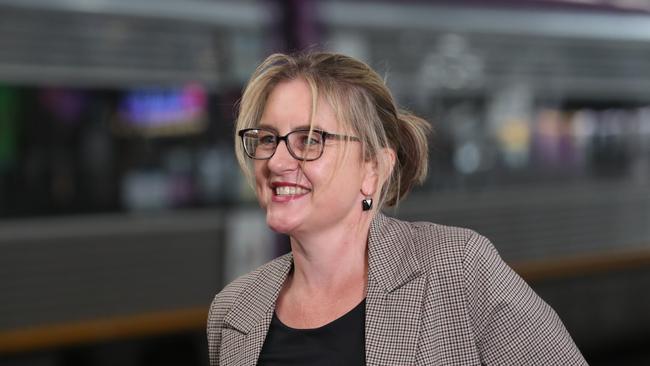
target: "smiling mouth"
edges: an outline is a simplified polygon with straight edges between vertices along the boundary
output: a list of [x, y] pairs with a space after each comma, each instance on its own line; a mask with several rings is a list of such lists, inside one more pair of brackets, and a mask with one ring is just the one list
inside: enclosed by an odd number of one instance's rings
[[274, 188], [274, 191], [275, 195], [280, 196], [293, 196], [306, 194], [310, 192], [310, 190], [301, 187], [293, 186], [279, 186]]

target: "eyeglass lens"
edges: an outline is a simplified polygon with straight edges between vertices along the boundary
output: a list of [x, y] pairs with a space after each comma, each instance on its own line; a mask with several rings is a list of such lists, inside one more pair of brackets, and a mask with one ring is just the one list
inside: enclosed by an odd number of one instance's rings
[[[324, 143], [322, 134], [319, 131], [300, 130], [289, 133], [284, 140], [288, 143], [288, 150], [294, 158], [301, 160], [313, 160], [319, 158], [323, 149]], [[258, 159], [268, 159], [274, 154], [279, 142], [282, 138], [270, 131], [262, 130], [252, 130], [246, 132], [243, 136], [243, 141], [246, 152], [253, 158]]]

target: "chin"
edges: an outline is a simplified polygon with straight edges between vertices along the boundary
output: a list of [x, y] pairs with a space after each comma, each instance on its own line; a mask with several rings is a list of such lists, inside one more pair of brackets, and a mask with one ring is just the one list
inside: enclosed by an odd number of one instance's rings
[[266, 222], [268, 227], [275, 232], [283, 234], [290, 235], [298, 226], [297, 220], [289, 215], [276, 212], [270, 212], [267, 210]]
[[290, 235], [294, 228], [294, 226], [289, 223], [285, 221], [275, 220], [270, 220], [267, 216], [267, 226], [273, 231], [277, 233], [283, 234]]

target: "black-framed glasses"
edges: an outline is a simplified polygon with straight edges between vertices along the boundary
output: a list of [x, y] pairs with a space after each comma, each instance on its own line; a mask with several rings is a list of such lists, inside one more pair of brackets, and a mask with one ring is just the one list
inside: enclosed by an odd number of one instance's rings
[[263, 128], [250, 128], [238, 131], [238, 134], [241, 138], [244, 149], [249, 158], [260, 160], [270, 159], [274, 154], [280, 141], [284, 141], [291, 156], [298, 160], [305, 161], [310, 161], [315, 160], [321, 157], [324, 150], [326, 140], [330, 139], [335, 140], [339, 140], [360, 141], [357, 137], [335, 134], [320, 130], [312, 129], [300, 129], [292, 131], [283, 136], [279, 136], [274, 130]]

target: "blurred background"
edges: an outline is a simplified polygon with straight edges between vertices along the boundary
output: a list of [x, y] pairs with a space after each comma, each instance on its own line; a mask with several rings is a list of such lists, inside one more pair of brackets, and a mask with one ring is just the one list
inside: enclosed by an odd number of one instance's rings
[[0, 365], [208, 365], [205, 325], [210, 299], [231, 279], [287, 250], [287, 239], [270, 233], [249, 189], [237, 169], [233, 154], [233, 122], [240, 93], [250, 73], [268, 53], [313, 47], [346, 53], [366, 61], [383, 75], [401, 105], [427, 118], [434, 126], [429, 179], [390, 215], [469, 227], [489, 237], [503, 256], [559, 314], [591, 365], [650, 365], [650, 4], [644, 0], [426, 1], [0, 0]]

